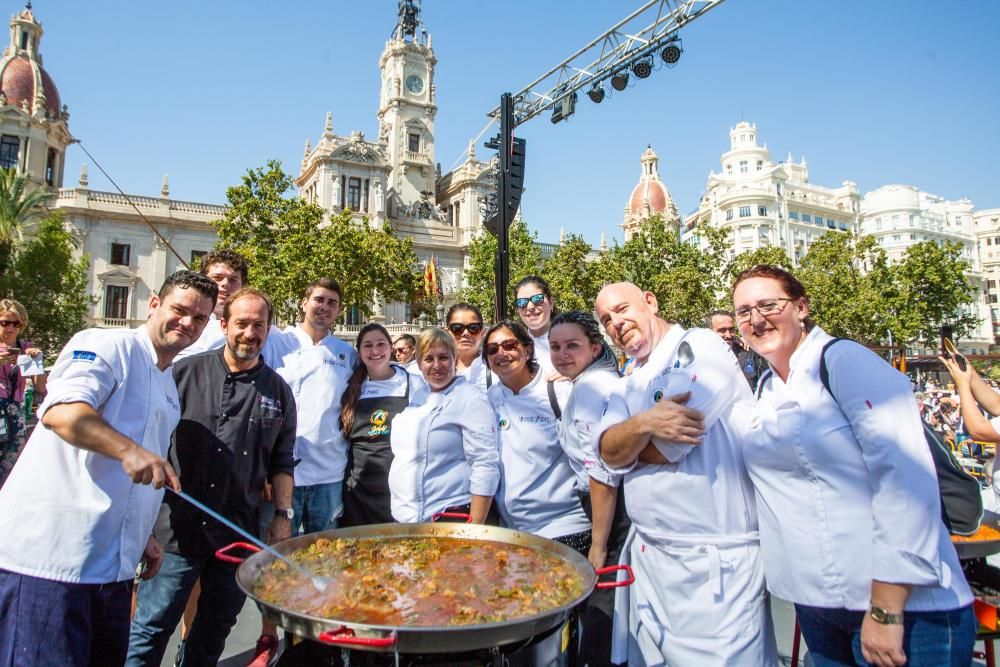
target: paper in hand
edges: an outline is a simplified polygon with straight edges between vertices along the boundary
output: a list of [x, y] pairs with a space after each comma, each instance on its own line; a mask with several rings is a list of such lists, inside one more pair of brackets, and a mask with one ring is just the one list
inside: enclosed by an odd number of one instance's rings
[[23, 354], [18, 356], [16, 363], [20, 369], [22, 375], [26, 377], [44, 375], [43, 360], [43, 355], [39, 354], [36, 358]]

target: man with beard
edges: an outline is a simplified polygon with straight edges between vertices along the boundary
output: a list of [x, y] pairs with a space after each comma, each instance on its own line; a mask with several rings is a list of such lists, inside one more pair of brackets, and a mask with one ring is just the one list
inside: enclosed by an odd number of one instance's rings
[[761, 562], [754, 492], [742, 459], [742, 437], [753, 416], [752, 396], [734, 360], [716, 334], [704, 329], [687, 329], [659, 317], [656, 296], [629, 282], [605, 285], [594, 304], [598, 317], [615, 344], [635, 358], [638, 366], [612, 393], [605, 414], [596, 431], [595, 448], [611, 471], [624, 475], [626, 506], [632, 525], [621, 559], [635, 570], [637, 584], [617, 591], [612, 661], [638, 665], [775, 665], [777, 658]]
[[[245, 287], [225, 300], [220, 323], [227, 341], [222, 349], [200, 353], [179, 363], [175, 370], [182, 415], [168, 456], [188, 493], [251, 534], [258, 530], [262, 488], [266, 479], [272, 485], [276, 508], [267, 539], [278, 542], [291, 536], [292, 478], [296, 417], [294, 398], [288, 384], [259, 356], [270, 329], [271, 305], [263, 292]], [[180, 665], [215, 665], [246, 598], [235, 582], [236, 566], [216, 560], [214, 551], [241, 538], [234, 532], [174, 494], [165, 497], [153, 534], [166, 550], [158, 577], [139, 586], [129, 645], [127, 665], [160, 665], [169, 639], [179, 621], [192, 588], [200, 576], [202, 592], [194, 619], [179, 655]]]
[[710, 313], [707, 319], [708, 327], [723, 339], [737, 358], [738, 364], [752, 391], [755, 391], [760, 376], [767, 367], [767, 362], [753, 351], [744, 345], [742, 340], [738, 336], [733, 313], [723, 310], [715, 310]]
[[132, 581], [141, 558], [146, 561], [145, 579], [157, 573], [163, 551], [151, 533], [166, 483], [178, 490], [181, 485], [165, 456], [180, 413], [171, 364], [176, 354], [199, 338], [218, 296], [215, 284], [197, 272], [181, 271], [172, 274], [150, 299], [147, 324], [135, 329], [87, 329], [73, 336], [58, 357], [49, 377], [48, 395], [38, 412], [42, 427], [34, 431], [0, 495], [0, 663], [32, 665], [120, 665], [126, 656]]

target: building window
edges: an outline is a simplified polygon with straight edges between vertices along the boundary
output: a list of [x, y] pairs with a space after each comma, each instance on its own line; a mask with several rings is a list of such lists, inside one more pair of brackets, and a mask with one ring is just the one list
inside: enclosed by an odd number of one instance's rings
[[994, 289], [996, 286], [996, 280], [990, 279], [987, 280], [987, 285], [988, 289]]
[[201, 258], [206, 255], [209, 251], [201, 250], [192, 250], [191, 253], [190, 265], [192, 268], [192, 270], [200, 270]]
[[345, 208], [346, 197], [347, 183], [347, 177], [342, 175], [341, 178], [341, 183], [340, 200], [339, 204], [341, 209]]
[[417, 153], [420, 151], [420, 133], [410, 133], [408, 136], [408, 149], [410, 152]]
[[456, 202], [454, 206], [455, 214], [455, 225], [459, 225], [461, 218], [460, 219], [461, 213], [461, 206], [460, 202]]
[[727, 175], [731, 175], [732, 173], [732, 166], [731, 164], [727, 164], [726, 167], [726, 173]]
[[55, 176], [56, 153], [54, 149], [48, 149], [45, 176], [46, 183], [50, 186], [54, 186]]
[[992, 239], [989, 237], [987, 237], [986, 241], [986, 245], [988, 246], [992, 245]]
[[127, 320], [128, 286], [108, 285], [105, 291], [104, 319]]
[[834, 220], [828, 218], [826, 221], [826, 225], [828, 229], [836, 229], [836, 224]]
[[112, 243], [111, 250], [110, 263], [114, 265], [129, 266], [130, 262], [130, 245], [121, 243]]
[[363, 206], [362, 210], [368, 213], [369, 209], [369, 179], [365, 179], [364, 183], [363, 198]]
[[799, 220], [799, 216], [798, 212], [794, 211], [789, 211], [788, 214], [788, 218], [791, 220]]
[[838, 224], [838, 228], [842, 231], [846, 231], [848, 230], [848, 226], [846, 222], [839, 222]]
[[20, 48], [23, 49], [28, 49], [28, 40], [29, 36], [27, 32], [22, 31], [21, 35], [21, 39]]
[[734, 212], [733, 214], [733, 209], [729, 208], [726, 212], [726, 221], [731, 221], [733, 218]]
[[3, 135], [0, 141], [0, 168], [13, 168], [17, 167], [19, 150], [20, 146], [20, 141], [18, 137], [11, 135]]
[[354, 211], [359, 211], [361, 204], [361, 178], [352, 177], [348, 180], [347, 197], [347, 207]]
[[740, 168], [740, 174], [744, 174], [748, 173], [748, 163], [746, 160], [742, 160], [739, 164]]
[[802, 222], [808, 223], [812, 222], [811, 215], [809, 214], [803, 213], [802, 216]]
[[742, 218], [751, 216], [751, 206], [739, 206], [739, 216]]
[[758, 209], [758, 215], [761, 217], [766, 217], [767, 215], [767, 207], [759, 204]]
[[762, 160], [758, 160], [756, 164], [756, 169], [758, 172], [762, 170], [763, 165], [763, 161]]
[[910, 235], [910, 239], [911, 241], [915, 241], [917, 240], [917, 236], [915, 233], [911, 233]]

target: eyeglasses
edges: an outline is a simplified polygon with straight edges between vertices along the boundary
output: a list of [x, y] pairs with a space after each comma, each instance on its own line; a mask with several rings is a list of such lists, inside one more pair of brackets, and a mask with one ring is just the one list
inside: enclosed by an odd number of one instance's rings
[[777, 297], [777, 298], [761, 300], [756, 305], [750, 306], [745, 306], [735, 309], [735, 317], [738, 322], [745, 322], [749, 320], [754, 309], [762, 316], [774, 315], [782, 312], [787, 302], [795, 301], [795, 299], [784, 297]]
[[393, 351], [395, 354], [404, 353], [409, 350], [412, 349], [412, 346], [404, 346], [402, 347], [394, 348]]
[[466, 330], [473, 335], [477, 335], [483, 330], [483, 324], [481, 323], [472, 323], [468, 324], [460, 323], [451, 323], [447, 325], [448, 330], [455, 336], [462, 335]]
[[507, 339], [496, 343], [487, 343], [485, 349], [488, 356], [492, 356], [498, 353], [501, 348], [505, 351], [510, 352], [517, 350], [521, 343], [515, 339]]
[[20, 321], [0, 320], [0, 327], [5, 328], [10, 328], [19, 329], [22, 327], [22, 323]]
[[544, 293], [539, 293], [529, 297], [522, 297], [514, 299], [514, 304], [519, 309], [525, 309], [529, 303], [538, 306], [542, 304], [546, 298]]

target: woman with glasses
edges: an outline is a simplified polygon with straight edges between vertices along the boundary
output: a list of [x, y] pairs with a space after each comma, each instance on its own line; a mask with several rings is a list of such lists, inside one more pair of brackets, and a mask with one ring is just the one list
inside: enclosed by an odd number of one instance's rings
[[548, 336], [554, 309], [550, 286], [544, 278], [536, 275], [530, 275], [523, 278], [515, 285], [514, 292], [515, 297], [514, 304], [518, 311], [518, 318], [527, 329], [533, 340], [536, 357], [546, 379], [554, 373], [549, 352], [549, 341]]
[[[771, 266], [758, 266], [741, 273], [734, 286], [733, 305], [742, 337], [770, 364], [758, 386], [758, 417], [745, 437], [744, 458], [757, 495], [761, 545], [767, 586], [772, 593], [795, 604], [797, 618], [815, 665], [970, 665], [976, 629], [971, 607], [972, 597], [942, 518], [936, 476], [909, 381], [868, 349], [849, 340], [835, 340], [810, 320], [808, 299], [801, 283], [786, 270]], [[825, 365], [827, 385], [820, 376]]]
[[385, 327], [371, 322], [360, 330], [356, 344], [360, 362], [349, 380], [341, 401], [341, 430], [349, 444], [347, 469], [344, 482], [343, 499], [344, 513], [339, 526], [348, 527], [393, 522], [388, 477], [392, 459], [391, 439], [392, 420], [408, 406], [411, 394], [424, 383], [392, 360], [391, 338]]
[[[620, 476], [612, 474], [602, 465], [593, 445], [593, 437], [620, 377], [615, 356], [603, 337], [598, 323], [589, 313], [570, 311], [557, 315], [553, 320], [549, 335], [552, 362], [557, 373], [572, 381], [572, 390], [562, 411], [560, 423], [560, 443], [575, 474], [576, 490], [585, 512], [592, 523], [592, 541], [587, 557], [596, 569], [618, 562], [630, 524], [626, 513]], [[615, 594], [612, 589], [594, 591], [589, 599], [581, 643], [583, 663], [593, 666], [611, 664], [611, 640]]]
[[[26, 380], [17, 364], [18, 357], [22, 354], [38, 358], [42, 351], [18, 336], [27, 327], [28, 321], [27, 311], [22, 304], [12, 299], [0, 299], [0, 382], [0, 487], [4, 483], [15, 463], [24, 440], [25, 417], [24, 404]], [[44, 383], [39, 383], [38, 389], [44, 390]]]
[[392, 516], [396, 521], [407, 523], [431, 521], [437, 512], [470, 514], [475, 524], [485, 521], [500, 478], [498, 441], [495, 415], [483, 391], [455, 374], [457, 348], [454, 338], [442, 329], [433, 328], [422, 331], [417, 340], [417, 362], [427, 385], [414, 392], [408, 407], [393, 419], [391, 440], [393, 459], [389, 474]]
[[491, 382], [490, 373], [481, 356], [481, 347], [484, 330], [483, 318], [479, 309], [474, 305], [467, 303], [456, 303], [449, 308], [446, 317], [446, 328], [456, 342], [456, 374], [462, 377], [469, 383], [485, 391]]

